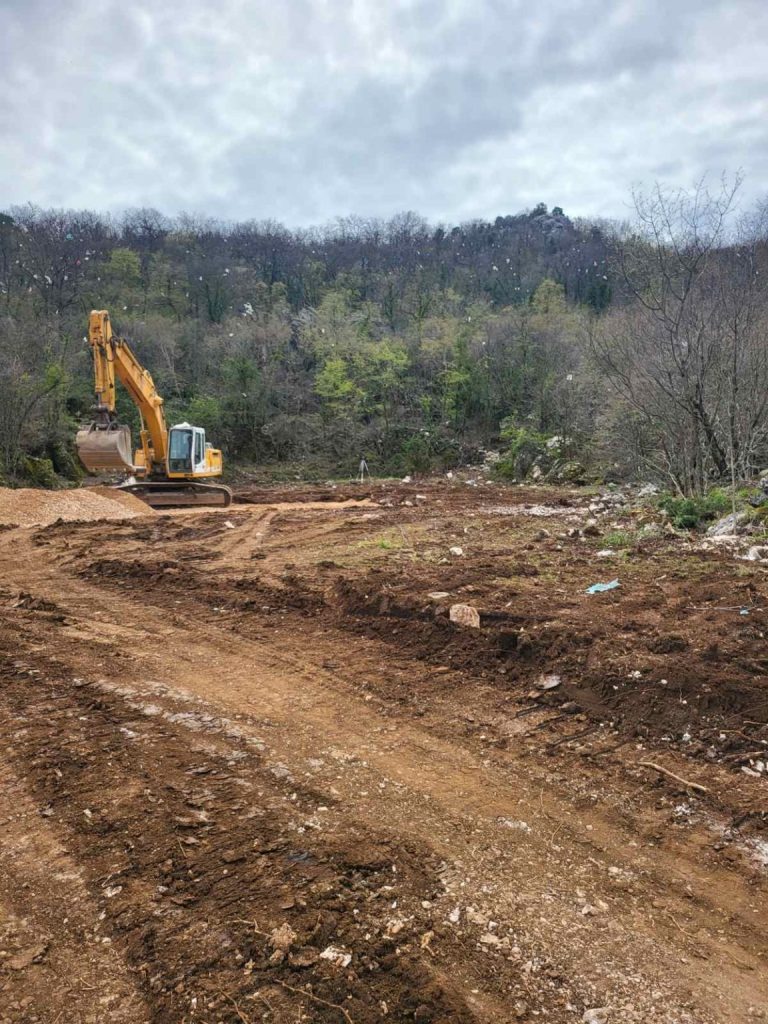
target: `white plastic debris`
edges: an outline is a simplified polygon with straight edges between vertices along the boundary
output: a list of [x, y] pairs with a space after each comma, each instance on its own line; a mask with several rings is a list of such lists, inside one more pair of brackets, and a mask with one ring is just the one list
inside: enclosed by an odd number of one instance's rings
[[530, 825], [523, 820], [517, 820], [505, 818], [500, 818], [499, 822], [502, 826], [516, 831], [520, 831], [526, 833], [531, 833], [532, 830]]
[[320, 954], [320, 959], [327, 960], [339, 967], [346, 968], [351, 963], [352, 955], [344, 950], [334, 946], [330, 945], [323, 950]]

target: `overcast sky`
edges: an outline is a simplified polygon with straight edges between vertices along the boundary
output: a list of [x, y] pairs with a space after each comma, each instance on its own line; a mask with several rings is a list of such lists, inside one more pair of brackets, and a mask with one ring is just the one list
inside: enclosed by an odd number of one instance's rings
[[0, 0], [0, 208], [22, 203], [114, 211], [140, 206], [205, 213], [229, 219], [276, 218], [292, 226], [325, 222], [341, 214], [388, 215], [408, 208], [446, 222], [513, 213], [542, 201], [583, 216], [626, 216], [630, 187], [659, 180], [687, 187], [703, 174], [745, 171], [744, 201], [768, 194], [768, 0], [301, 0]]

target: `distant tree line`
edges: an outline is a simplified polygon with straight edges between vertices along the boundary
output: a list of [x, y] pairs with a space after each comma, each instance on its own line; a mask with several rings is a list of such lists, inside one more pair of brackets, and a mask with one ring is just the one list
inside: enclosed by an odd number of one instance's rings
[[[186, 216], [170, 219], [153, 210], [134, 210], [115, 220], [88, 212], [12, 208], [0, 216], [0, 475], [8, 482], [78, 477], [71, 439], [92, 404], [91, 366], [82, 338], [90, 308], [108, 308], [116, 329], [130, 339], [165, 397], [170, 417], [203, 424], [233, 464], [276, 464], [303, 474], [350, 475], [363, 454], [375, 473], [424, 472], [475, 460], [488, 447], [504, 449], [500, 471], [519, 478], [535, 464], [554, 477], [652, 475], [685, 494], [700, 491], [711, 479], [749, 475], [766, 458], [766, 318], [768, 311], [765, 221], [761, 210], [736, 218], [733, 186], [711, 196], [702, 185], [692, 194], [662, 191], [636, 196], [636, 219], [630, 226], [570, 220], [558, 206], [449, 228], [433, 227], [411, 212], [384, 221], [347, 217], [323, 229], [292, 231], [272, 222], [227, 224]], [[123, 397], [125, 419], [135, 422], [135, 412]]]

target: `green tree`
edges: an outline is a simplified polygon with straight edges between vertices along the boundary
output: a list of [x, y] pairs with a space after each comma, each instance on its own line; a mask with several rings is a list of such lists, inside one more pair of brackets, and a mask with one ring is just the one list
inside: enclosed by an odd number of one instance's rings
[[107, 273], [115, 284], [129, 288], [135, 287], [139, 284], [141, 275], [141, 262], [138, 254], [128, 248], [116, 248], [110, 252], [106, 265]]
[[330, 357], [323, 365], [315, 377], [314, 389], [323, 402], [327, 414], [331, 416], [348, 416], [352, 414], [363, 397], [363, 393], [349, 376], [349, 370], [346, 361], [340, 357]]

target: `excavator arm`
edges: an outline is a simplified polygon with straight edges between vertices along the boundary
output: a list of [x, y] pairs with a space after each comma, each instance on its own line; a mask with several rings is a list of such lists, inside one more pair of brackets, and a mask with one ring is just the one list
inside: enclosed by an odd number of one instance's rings
[[[95, 417], [91, 425], [78, 433], [77, 446], [80, 457], [88, 469], [96, 470], [112, 468], [132, 470], [142, 476], [150, 474], [156, 465], [164, 466], [167, 458], [168, 432], [163, 409], [163, 400], [158, 394], [150, 374], [139, 362], [127, 342], [113, 334], [108, 312], [103, 310], [90, 313], [88, 341], [93, 355], [96, 398]], [[124, 386], [139, 411], [141, 419], [141, 447], [134, 456], [131, 450], [129, 429], [117, 424], [115, 388], [117, 379]]]

